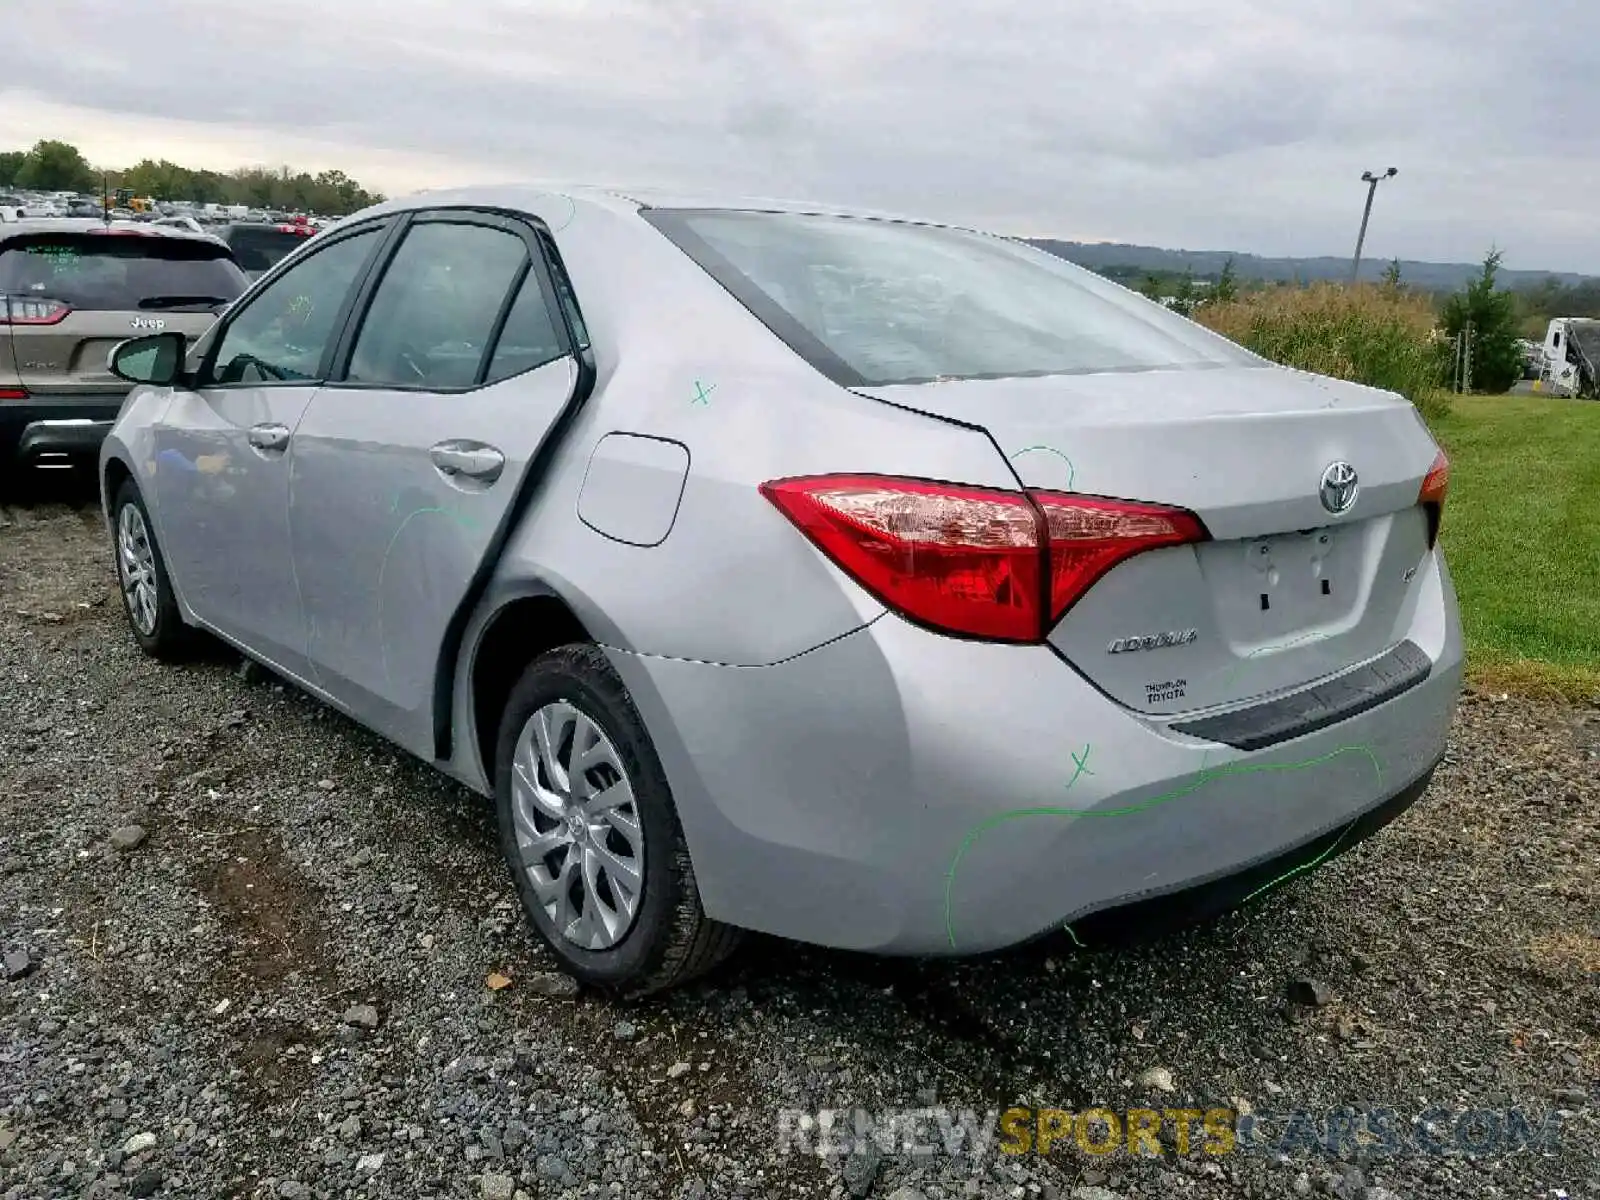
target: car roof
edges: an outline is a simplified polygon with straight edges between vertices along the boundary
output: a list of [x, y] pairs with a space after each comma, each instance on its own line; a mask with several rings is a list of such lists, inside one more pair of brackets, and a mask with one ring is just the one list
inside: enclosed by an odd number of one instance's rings
[[98, 218], [27, 218], [17, 222], [8, 222], [0, 226], [0, 242], [26, 235], [42, 233], [87, 233], [109, 228], [120, 231], [136, 232], [149, 236], [216, 242], [220, 240], [208, 233], [198, 233], [181, 226], [122, 220], [105, 221]]
[[478, 206], [521, 210], [535, 197], [564, 196], [576, 206], [586, 205], [621, 213], [636, 211], [641, 208], [730, 209], [867, 218], [955, 228], [963, 227], [901, 213], [795, 199], [751, 196], [724, 192], [697, 192], [651, 187], [605, 186], [565, 181], [532, 181], [525, 183], [479, 185], [421, 191], [382, 202], [358, 214], [362, 216], [440, 206]]

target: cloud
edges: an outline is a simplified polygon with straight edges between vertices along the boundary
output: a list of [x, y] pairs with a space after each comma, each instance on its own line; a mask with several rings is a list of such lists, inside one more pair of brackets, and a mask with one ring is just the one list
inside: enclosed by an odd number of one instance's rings
[[815, 0], [801, 7], [732, 0], [280, 0], [256, 7], [197, 0], [140, 0], [138, 20], [105, 21], [102, 0], [55, 0], [10, 11], [0, 55], [0, 145], [63, 135], [111, 165], [154, 154], [219, 167], [256, 163], [337, 166], [384, 190], [514, 178], [557, 178], [806, 196], [1036, 234], [1286, 253], [1346, 253], [1360, 217], [1363, 169], [1399, 166], [1400, 177], [1382, 186], [1368, 243], [1371, 255], [1475, 260], [1492, 242], [1506, 248], [1508, 265], [1600, 271], [1600, 238], [1577, 200], [1600, 186], [1600, 130], [1585, 119], [1600, 99], [1591, 50], [1600, 34], [1600, 7], [1540, 0], [1140, 0], [1088, 7], [1073, 0]]

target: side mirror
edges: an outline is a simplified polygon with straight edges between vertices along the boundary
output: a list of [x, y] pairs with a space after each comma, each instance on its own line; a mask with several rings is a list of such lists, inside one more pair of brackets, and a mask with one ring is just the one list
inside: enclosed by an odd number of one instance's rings
[[165, 332], [131, 339], [120, 343], [109, 353], [107, 366], [111, 373], [130, 383], [169, 386], [176, 382], [184, 361], [187, 345], [184, 335], [176, 332]]

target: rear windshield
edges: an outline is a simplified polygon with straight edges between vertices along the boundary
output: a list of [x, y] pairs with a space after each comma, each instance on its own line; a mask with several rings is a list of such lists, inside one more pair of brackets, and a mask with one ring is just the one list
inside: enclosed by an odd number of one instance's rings
[[966, 379], [1259, 365], [1260, 359], [1181, 316], [1041, 250], [1006, 239], [954, 229], [867, 218], [741, 211], [651, 209], [642, 213], [808, 361], [845, 387]]
[[280, 260], [307, 240], [305, 236], [268, 227], [236, 227], [225, 232], [224, 237], [231, 247], [240, 265], [246, 272], [256, 275], [266, 272]]
[[5, 243], [0, 250], [0, 295], [61, 300], [77, 310], [103, 311], [168, 310], [211, 310], [234, 300], [248, 284], [225, 246], [213, 242], [140, 234], [96, 233], [52, 233], [29, 236]]

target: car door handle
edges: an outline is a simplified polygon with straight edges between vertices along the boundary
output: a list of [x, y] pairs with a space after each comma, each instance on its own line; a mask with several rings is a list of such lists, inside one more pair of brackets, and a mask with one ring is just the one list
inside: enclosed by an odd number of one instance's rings
[[265, 452], [281, 452], [287, 447], [290, 437], [290, 430], [282, 424], [257, 424], [248, 430], [248, 441], [252, 447]]
[[430, 448], [430, 456], [437, 469], [447, 477], [464, 476], [491, 483], [499, 477], [505, 465], [504, 455], [496, 448], [478, 443], [453, 440], [439, 443]]

